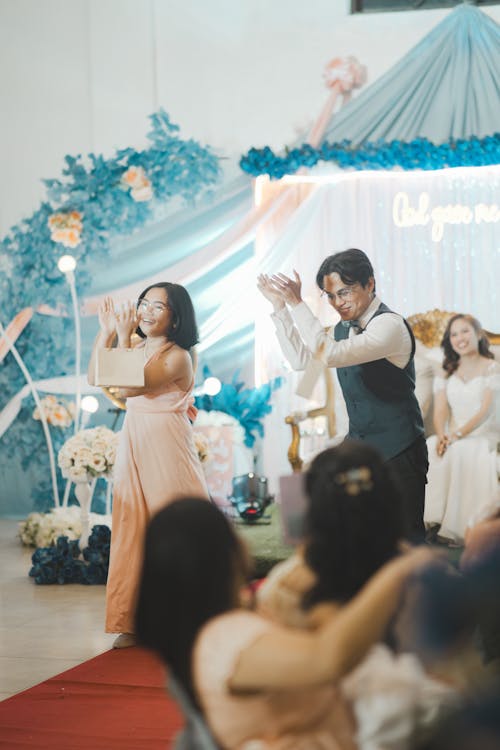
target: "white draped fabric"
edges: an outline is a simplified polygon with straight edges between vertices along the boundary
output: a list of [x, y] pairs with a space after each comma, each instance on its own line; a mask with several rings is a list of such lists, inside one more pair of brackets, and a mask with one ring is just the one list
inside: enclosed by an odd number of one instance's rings
[[[326, 326], [336, 320], [333, 311], [319, 296], [314, 279], [320, 263], [329, 254], [351, 247], [359, 247], [367, 253], [374, 265], [378, 294], [390, 307], [406, 316], [431, 309], [472, 312], [488, 330], [500, 330], [500, 208], [499, 204], [500, 166], [449, 169], [430, 172], [344, 172], [287, 178], [268, 187], [273, 191], [293, 191], [284, 211], [275, 213], [269, 222], [260, 225], [256, 245], [256, 270], [292, 272], [296, 268], [303, 280], [303, 296]], [[263, 469], [273, 479], [287, 470], [286, 449], [289, 440], [289, 428], [283, 424], [284, 416], [294, 410], [304, 410], [313, 405], [294, 395], [296, 376], [289, 374], [278, 347], [269, 313], [271, 305], [254, 294], [252, 277], [249, 302], [256, 319], [256, 381], [261, 382], [279, 374], [287, 376], [287, 385], [274, 394], [275, 407], [267, 422]], [[227, 315], [232, 314], [228, 300]]]

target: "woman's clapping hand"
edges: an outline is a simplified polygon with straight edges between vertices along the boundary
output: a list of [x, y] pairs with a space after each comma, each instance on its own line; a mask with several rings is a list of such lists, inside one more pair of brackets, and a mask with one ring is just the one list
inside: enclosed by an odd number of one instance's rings
[[137, 327], [139, 322], [136, 307], [134, 303], [129, 301], [123, 305], [119, 310], [115, 312], [116, 330], [118, 335], [119, 345], [129, 347], [131, 337]]
[[101, 303], [98, 310], [98, 317], [101, 330], [106, 336], [110, 336], [116, 332], [116, 318], [113, 300], [109, 297], [105, 297]]

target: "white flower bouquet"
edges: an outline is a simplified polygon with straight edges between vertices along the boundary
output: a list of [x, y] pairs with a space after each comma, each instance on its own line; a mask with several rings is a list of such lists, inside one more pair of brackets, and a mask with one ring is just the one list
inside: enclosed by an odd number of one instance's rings
[[118, 434], [103, 426], [82, 430], [72, 437], [68, 439], [58, 453], [58, 464], [64, 477], [75, 483], [89, 482], [100, 477], [111, 477], [115, 461], [118, 438]]
[[[26, 520], [19, 523], [19, 536], [24, 546], [45, 547], [53, 546], [60, 536], [65, 536], [70, 540], [75, 540], [80, 538], [82, 531], [81, 513], [78, 506], [52, 508], [48, 513], [30, 513]], [[111, 515], [90, 513], [90, 526], [101, 524], [111, 527]]]

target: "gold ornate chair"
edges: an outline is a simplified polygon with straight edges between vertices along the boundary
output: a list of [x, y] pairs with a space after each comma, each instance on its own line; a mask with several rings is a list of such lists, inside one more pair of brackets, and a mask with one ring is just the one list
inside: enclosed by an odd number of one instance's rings
[[[425, 346], [430, 348], [440, 346], [441, 341], [448, 322], [451, 317], [457, 313], [453, 312], [448, 312], [436, 309], [423, 313], [417, 313], [411, 316], [407, 319], [417, 340], [421, 341]], [[495, 346], [500, 345], [500, 333], [494, 333], [487, 330], [484, 330], [491, 344]]]
[[[417, 341], [417, 350], [415, 358], [416, 372], [416, 393], [429, 431], [431, 431], [432, 413], [432, 384], [435, 370], [443, 358], [439, 347], [448, 321], [455, 313], [435, 309], [422, 313], [417, 313], [409, 317], [408, 321]], [[288, 449], [288, 459], [294, 472], [301, 471], [304, 463], [301, 453], [301, 446], [311, 429], [310, 423], [318, 418], [326, 420], [328, 438], [333, 438], [336, 434], [335, 393], [334, 376], [330, 369], [325, 367], [325, 402], [323, 406], [304, 412], [295, 412], [285, 417], [285, 422], [291, 427], [292, 439]], [[498, 348], [494, 355], [500, 362], [500, 333], [495, 333], [485, 330], [492, 346]]]
[[107, 397], [112, 403], [115, 407], [121, 410], [126, 410], [126, 400], [122, 398], [118, 395], [118, 390], [117, 388], [101, 386], [101, 389]]
[[334, 377], [331, 369], [325, 366], [324, 370], [325, 388], [325, 401], [323, 405], [303, 412], [295, 412], [285, 417], [285, 423], [291, 426], [292, 439], [288, 449], [288, 459], [294, 472], [301, 472], [304, 462], [301, 456], [301, 446], [304, 442], [304, 438], [316, 434], [323, 436], [328, 439], [333, 438], [336, 434], [335, 393]]

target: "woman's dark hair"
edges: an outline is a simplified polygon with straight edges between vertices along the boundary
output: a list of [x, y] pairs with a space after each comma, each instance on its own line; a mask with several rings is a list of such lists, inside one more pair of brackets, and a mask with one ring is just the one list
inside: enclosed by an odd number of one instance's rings
[[377, 451], [366, 443], [346, 441], [340, 445], [326, 450], [315, 457], [305, 477], [305, 488], [308, 500], [305, 522], [306, 543], [305, 559], [318, 578], [315, 585], [303, 598], [305, 609], [324, 601], [348, 602], [378, 569], [398, 552], [398, 542], [404, 535], [404, 524], [401, 509], [401, 502], [386, 465]]
[[461, 356], [452, 347], [450, 338], [451, 326], [456, 321], [462, 319], [469, 323], [475, 331], [478, 337], [478, 353], [485, 358], [494, 359], [494, 355], [489, 349], [490, 343], [481, 326], [478, 320], [469, 314], [455, 314], [449, 320], [441, 342], [441, 347], [444, 352], [443, 368], [449, 377], [457, 370]]
[[350, 285], [359, 283], [365, 288], [370, 278], [374, 278], [374, 273], [372, 265], [366, 254], [361, 250], [353, 248], [329, 256], [323, 261], [317, 273], [316, 280], [317, 285], [322, 291], [324, 288], [324, 277], [334, 273], [338, 273], [343, 283]]
[[197, 701], [193, 686], [191, 667], [194, 642], [201, 628], [212, 618], [234, 607], [237, 573], [246, 569], [242, 548], [227, 518], [209, 500], [193, 497], [184, 497], [173, 502], [158, 512], [150, 522], [145, 536], [144, 555], [136, 612], [136, 632], [140, 643], [158, 653], [186, 690], [197, 706]]
[[[158, 282], [147, 287], [140, 295], [138, 299], [138, 306], [142, 300], [150, 290], [158, 288], [166, 291], [168, 303], [168, 307], [171, 313], [170, 323], [166, 333], [168, 340], [173, 342], [187, 351], [196, 344], [199, 340], [198, 332], [194, 309], [190, 296], [186, 289], [181, 285], [169, 282]], [[139, 327], [135, 330], [141, 338], [145, 338], [145, 335]]]

